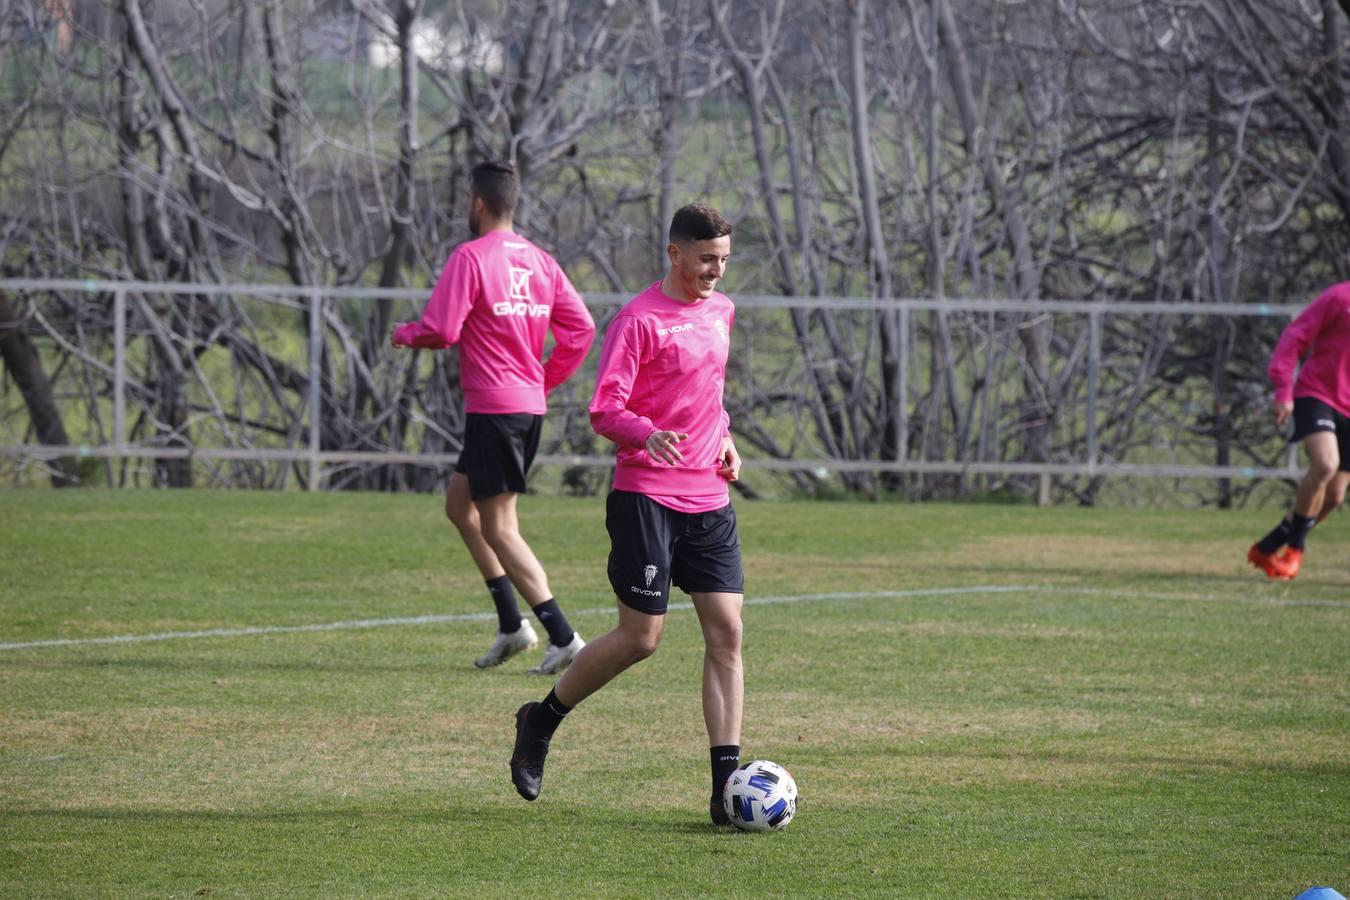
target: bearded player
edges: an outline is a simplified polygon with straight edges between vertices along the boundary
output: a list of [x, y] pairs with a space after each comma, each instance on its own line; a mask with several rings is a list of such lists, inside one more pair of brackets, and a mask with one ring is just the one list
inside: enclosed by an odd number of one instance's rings
[[[419, 321], [399, 325], [392, 335], [393, 345], [440, 350], [458, 343], [466, 419], [463, 447], [447, 489], [445, 510], [486, 582], [498, 616], [498, 631], [490, 649], [474, 663], [480, 668], [495, 666], [539, 643], [531, 624], [521, 616], [514, 589], [523, 595], [550, 638], [543, 661], [530, 672], [554, 675], [567, 667], [584, 644], [566, 618], [550, 590], [545, 571], [518, 529], [517, 497], [527, 491], [526, 479], [539, 443], [547, 395], [574, 373], [586, 357], [596, 329], [590, 314], [559, 264], [547, 253], [514, 231], [514, 216], [519, 194], [519, 178], [510, 162], [484, 162], [471, 171], [469, 224], [476, 238], [459, 246], [449, 258]], [[556, 343], [546, 363], [543, 359], [545, 339], [551, 330]]]

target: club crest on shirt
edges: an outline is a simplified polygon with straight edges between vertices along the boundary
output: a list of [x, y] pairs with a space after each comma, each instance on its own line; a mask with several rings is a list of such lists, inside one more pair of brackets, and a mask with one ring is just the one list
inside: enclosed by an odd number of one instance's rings
[[509, 266], [510, 280], [509, 296], [514, 300], [527, 300], [531, 299], [529, 287], [529, 281], [533, 273], [531, 269], [521, 267]]
[[725, 344], [728, 342], [728, 337], [726, 325], [722, 320], [718, 319], [714, 321], [714, 328]]

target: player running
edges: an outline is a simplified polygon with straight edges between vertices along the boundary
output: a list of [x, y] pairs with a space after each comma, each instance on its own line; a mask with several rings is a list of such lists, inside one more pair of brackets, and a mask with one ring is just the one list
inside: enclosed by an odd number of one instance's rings
[[[1331, 286], [1290, 323], [1280, 337], [1267, 370], [1274, 387], [1273, 412], [1277, 426], [1283, 426], [1292, 415], [1295, 427], [1291, 441], [1301, 441], [1309, 461], [1309, 470], [1299, 485], [1292, 511], [1273, 530], [1249, 549], [1248, 560], [1272, 579], [1290, 580], [1299, 574], [1308, 532], [1343, 502], [1350, 479], [1350, 381], [1350, 281]], [[1294, 373], [1301, 358], [1303, 362], [1295, 380]]]
[[[441, 350], [458, 343], [466, 416], [464, 443], [447, 489], [445, 509], [485, 579], [498, 615], [498, 632], [488, 652], [474, 662], [480, 668], [495, 666], [539, 643], [533, 628], [521, 615], [513, 587], [523, 595], [550, 637], [542, 662], [529, 672], [554, 675], [567, 667], [585, 643], [568, 622], [549, 588], [546, 573], [518, 529], [517, 496], [527, 491], [526, 478], [539, 444], [547, 394], [572, 375], [584, 360], [595, 333], [594, 321], [557, 261], [514, 231], [513, 219], [519, 193], [518, 174], [509, 162], [484, 162], [471, 171], [469, 227], [476, 238], [459, 246], [450, 256], [419, 321], [398, 325], [391, 336], [395, 346]], [[556, 343], [546, 363], [542, 362], [546, 334], [551, 330]]]
[[715, 824], [728, 823], [721, 802], [722, 787], [739, 762], [743, 701], [742, 620], [744, 580], [735, 513], [729, 501], [728, 483], [737, 479], [741, 461], [730, 435], [723, 390], [734, 308], [729, 298], [715, 291], [730, 254], [732, 226], [715, 209], [697, 204], [680, 209], [671, 222], [667, 251], [671, 266], [665, 277], [624, 306], [607, 330], [590, 415], [595, 431], [619, 445], [613, 488], [607, 499], [606, 526], [612, 541], [607, 573], [618, 600], [618, 626], [586, 647], [542, 702], [525, 703], [516, 713], [516, 740], [510, 766], [515, 789], [528, 801], [538, 797], [549, 741], [566, 713], [629, 667], [652, 654], [663, 636], [671, 582], [692, 596], [705, 643], [702, 682], [703, 713], [709, 737], [712, 777], [710, 813]]

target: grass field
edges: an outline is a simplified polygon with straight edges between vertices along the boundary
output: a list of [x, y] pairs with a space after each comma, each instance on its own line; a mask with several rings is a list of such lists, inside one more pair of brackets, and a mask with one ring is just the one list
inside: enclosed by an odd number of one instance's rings
[[[524, 673], [534, 658], [482, 673], [469, 664], [490, 640], [486, 593], [430, 496], [184, 492], [30, 491], [0, 495], [0, 896], [535, 896], [1292, 897], [1313, 883], [1350, 891], [1350, 528], [1339, 516], [1314, 533], [1306, 571], [1295, 584], [1270, 584], [1242, 563], [1246, 547], [1277, 514], [808, 503], [738, 503], [748, 574], [746, 756], [778, 760], [795, 774], [802, 797], [796, 822], [779, 835], [716, 832], [706, 823], [707, 759], [697, 689], [701, 647], [693, 613], [676, 608], [660, 651], [579, 708], [559, 730], [539, 802], [521, 802], [506, 777], [514, 708], [545, 693], [551, 682]], [[589, 638], [611, 626], [601, 500], [524, 499], [525, 528], [574, 624]]]

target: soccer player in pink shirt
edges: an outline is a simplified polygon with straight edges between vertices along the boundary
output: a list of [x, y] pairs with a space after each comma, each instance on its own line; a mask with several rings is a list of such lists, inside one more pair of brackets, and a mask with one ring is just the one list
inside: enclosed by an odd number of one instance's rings
[[1277, 527], [1250, 548], [1247, 559], [1271, 578], [1284, 580], [1295, 579], [1301, 567], [1308, 532], [1343, 503], [1350, 477], [1350, 281], [1331, 286], [1290, 323], [1280, 337], [1267, 370], [1274, 386], [1273, 411], [1277, 426], [1282, 426], [1292, 417], [1295, 426], [1291, 440], [1301, 441], [1309, 461], [1309, 470], [1299, 485], [1292, 511]]
[[528, 801], [538, 797], [549, 741], [565, 714], [629, 667], [652, 654], [662, 639], [671, 583], [691, 595], [705, 641], [702, 681], [703, 714], [709, 737], [712, 775], [711, 817], [716, 825], [728, 823], [721, 801], [723, 785], [739, 763], [743, 701], [742, 620], [744, 581], [739, 536], [727, 485], [738, 478], [741, 461], [730, 433], [722, 393], [735, 307], [716, 289], [729, 259], [732, 227], [715, 209], [699, 204], [683, 207], [672, 219], [667, 250], [671, 266], [666, 276], [626, 304], [607, 329], [590, 415], [595, 430], [618, 445], [613, 488], [607, 499], [606, 526], [612, 540], [607, 574], [618, 599], [618, 626], [586, 646], [543, 701], [524, 704], [516, 713], [517, 736], [510, 766], [515, 789]]
[[[545, 571], [519, 531], [516, 498], [527, 490], [526, 477], [538, 447], [547, 394], [573, 374], [586, 357], [596, 329], [591, 316], [559, 264], [547, 253], [515, 232], [513, 222], [519, 191], [518, 175], [510, 163], [485, 161], [471, 171], [469, 225], [476, 238], [457, 247], [448, 260], [419, 321], [397, 325], [391, 338], [395, 346], [441, 350], [458, 343], [466, 419], [463, 446], [447, 489], [445, 509], [486, 581], [498, 615], [498, 633], [488, 652], [474, 662], [480, 669], [497, 665], [538, 643], [531, 624], [521, 616], [513, 587], [523, 595], [550, 637], [543, 661], [529, 672], [554, 675], [567, 667], [584, 644], [566, 618], [550, 590]], [[546, 363], [542, 360], [547, 332], [551, 331], [556, 343]]]

